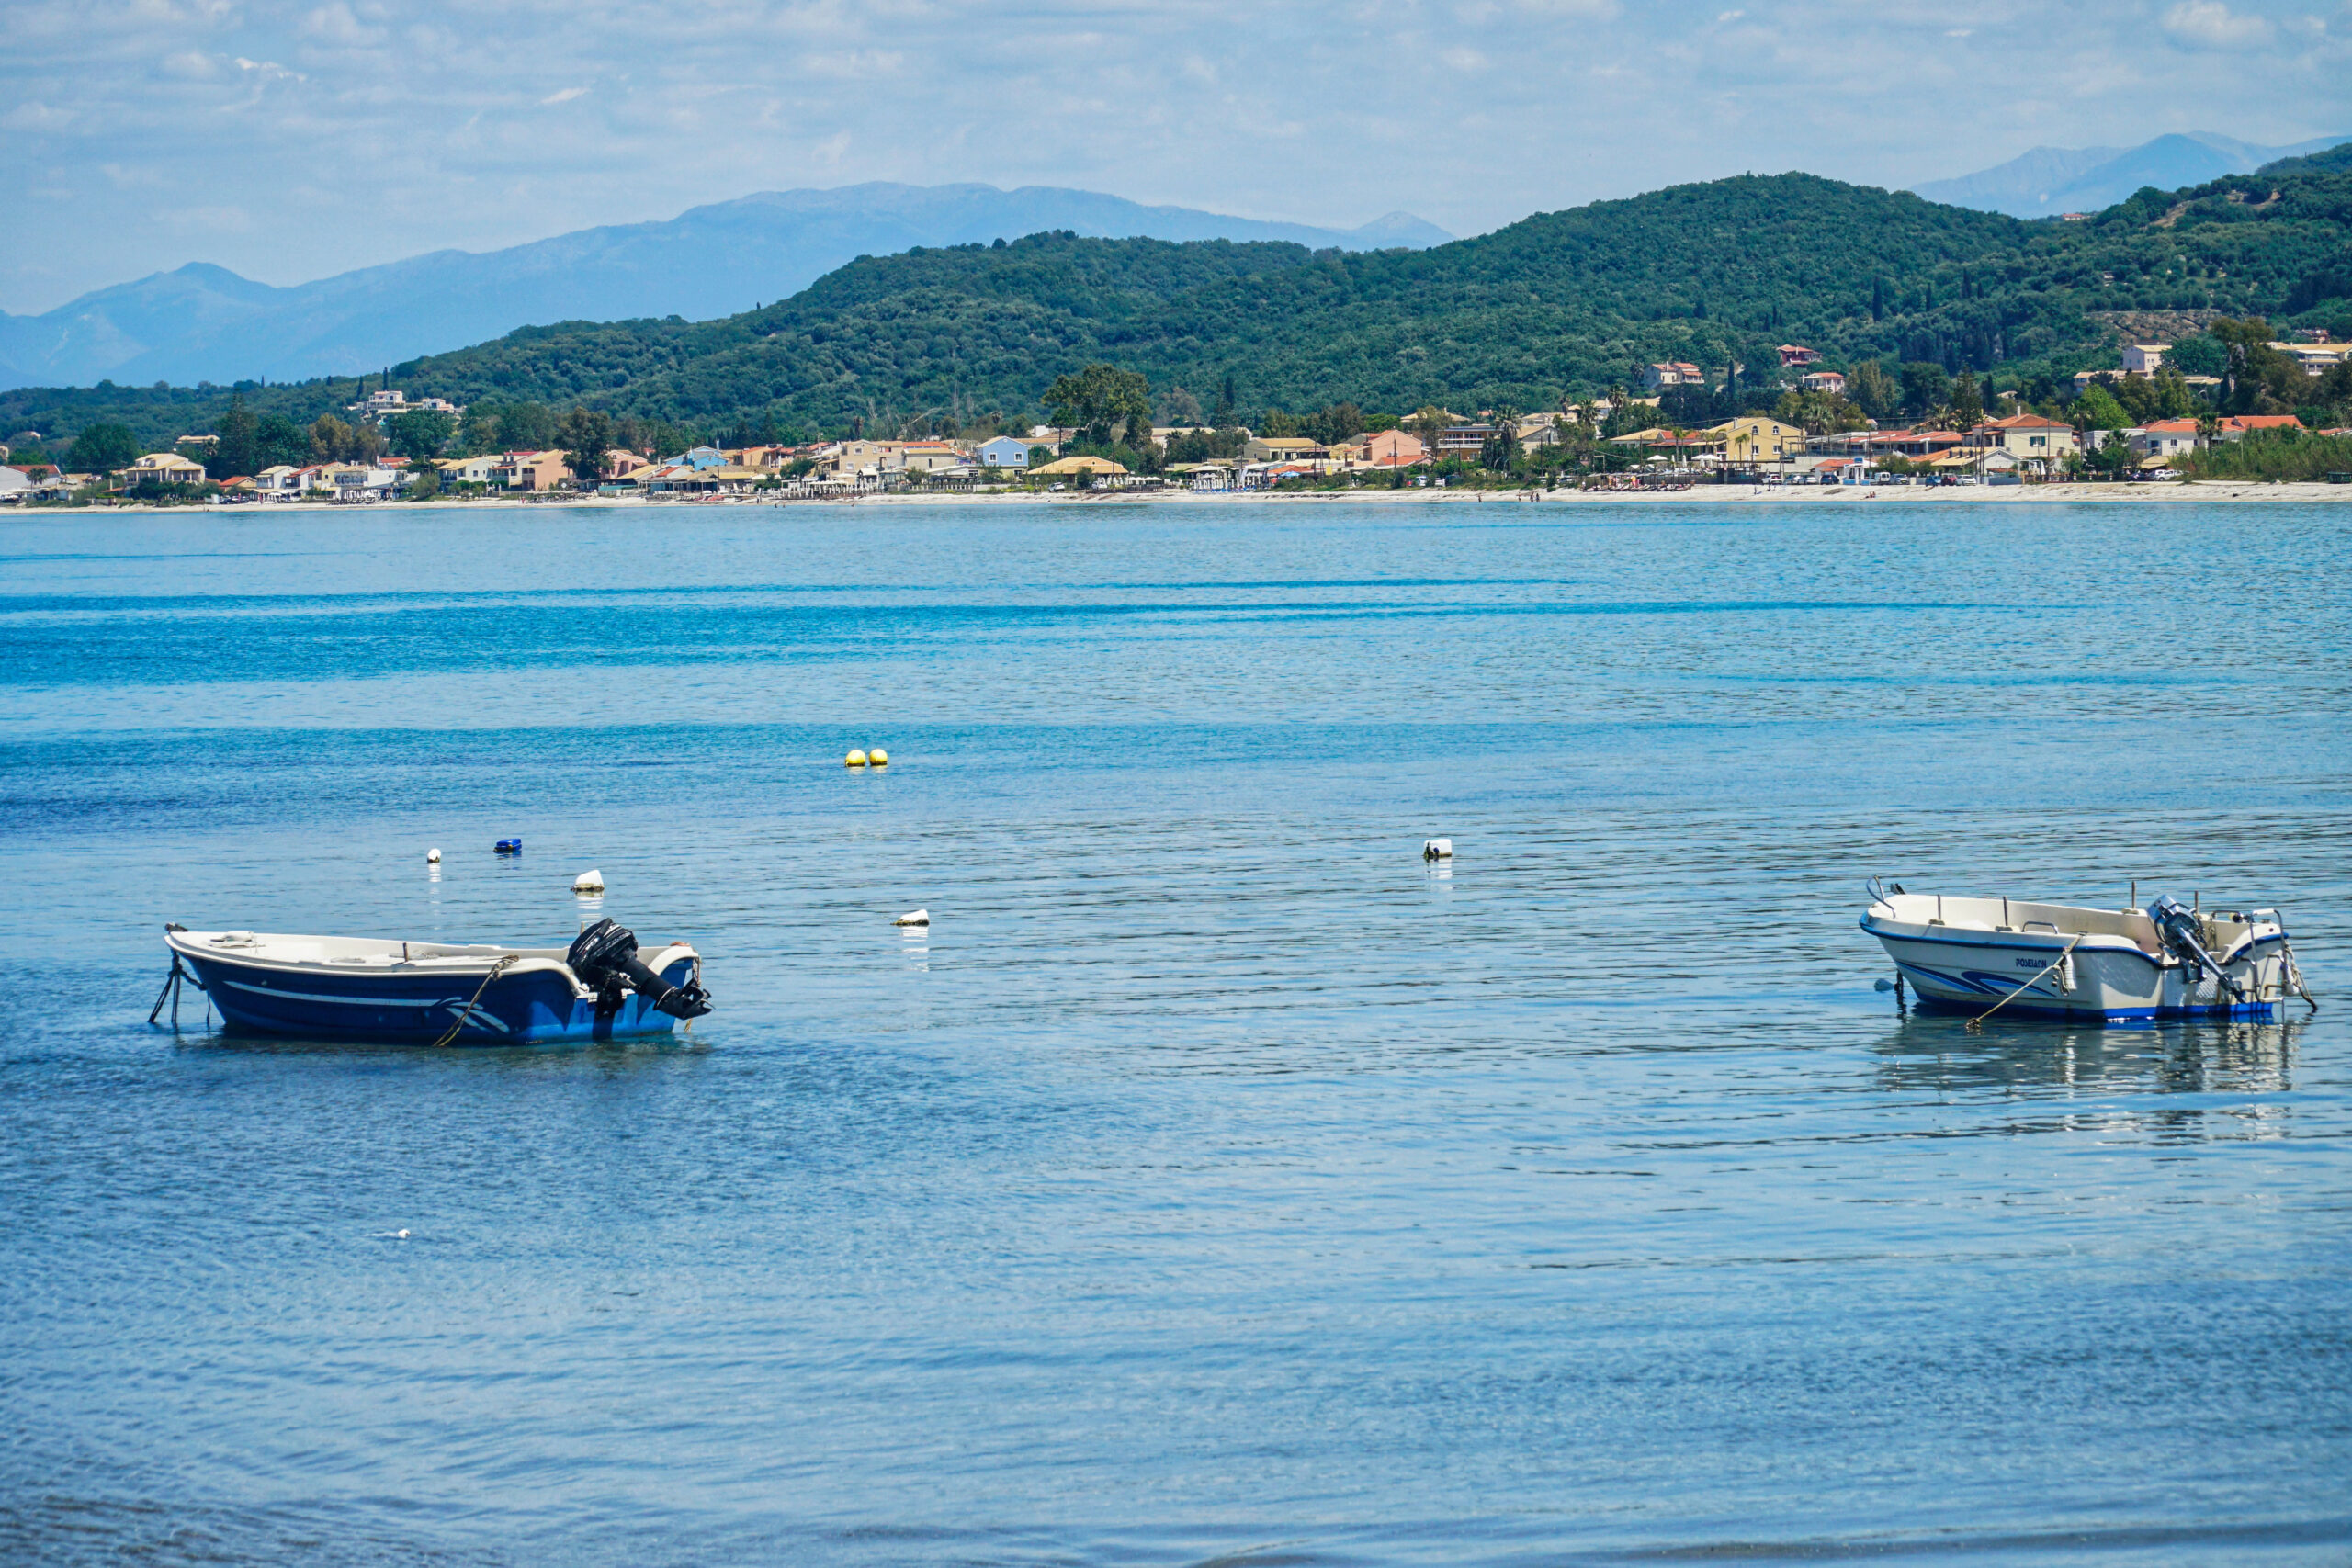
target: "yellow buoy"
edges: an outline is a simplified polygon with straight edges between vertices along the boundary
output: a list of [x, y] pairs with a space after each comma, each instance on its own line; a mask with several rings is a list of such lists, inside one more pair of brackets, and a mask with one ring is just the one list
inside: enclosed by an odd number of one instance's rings
[[875, 748], [867, 753], [869, 762], [876, 767], [887, 766], [889, 760], [887, 751], [879, 748]]
[[860, 750], [851, 750], [845, 759], [845, 766], [852, 768], [866, 767], [868, 761], [866, 753]]

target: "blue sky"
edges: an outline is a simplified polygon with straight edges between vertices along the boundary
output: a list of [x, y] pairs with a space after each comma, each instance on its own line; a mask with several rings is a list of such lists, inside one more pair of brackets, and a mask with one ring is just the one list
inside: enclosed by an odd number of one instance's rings
[[441, 247], [485, 249], [597, 223], [648, 220], [752, 191], [870, 180], [1061, 184], [1253, 216], [1349, 226], [1400, 208], [1466, 234], [1543, 210], [1690, 179], [1792, 168], [1892, 186], [1984, 167], [2040, 144], [2129, 146], [2167, 130], [2211, 130], [2273, 144], [2352, 129], [2352, 0], [1980, 0], [1974, 4], [1521, 0], [1266, 5], [1221, 0], [940, 5], [926, 0], [662, 5], [625, 0], [10, 0], [10, 90], [0, 102], [0, 147], [19, 184], [0, 248], [0, 308], [20, 312], [195, 259], [284, 284]]

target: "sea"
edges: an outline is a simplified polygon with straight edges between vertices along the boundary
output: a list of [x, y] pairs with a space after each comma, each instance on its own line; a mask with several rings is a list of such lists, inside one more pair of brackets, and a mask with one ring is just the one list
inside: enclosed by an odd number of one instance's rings
[[[1252, 1565], [1789, 1562], [2344, 1564], [2352, 1529], [2352, 506], [1872, 504], [1119, 503], [31, 514], [0, 520], [0, 880], [14, 913], [0, 1031], [0, 1560], [27, 1563]], [[165, 925], [550, 945], [600, 917], [698, 947], [717, 1010], [673, 1038], [577, 1047], [436, 1050], [232, 1036], [192, 990], [155, 1021]], [[1860, 918], [1873, 874], [1925, 891], [2283, 909], [2317, 1002], [2276, 1021], [2100, 1028], [1907, 1011]]]

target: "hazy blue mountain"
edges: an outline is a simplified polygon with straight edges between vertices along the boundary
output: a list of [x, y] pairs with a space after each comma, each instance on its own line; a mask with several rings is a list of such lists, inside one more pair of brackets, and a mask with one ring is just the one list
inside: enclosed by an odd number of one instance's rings
[[1932, 201], [2030, 219], [2071, 211], [2098, 211], [2127, 198], [2143, 186], [2172, 191], [2233, 174], [2251, 172], [2271, 161], [2317, 152], [2346, 140], [2335, 135], [2283, 147], [2265, 147], [2208, 131], [2165, 135], [2130, 150], [2038, 148], [2004, 164], [1966, 175], [1914, 185], [1914, 193]]
[[204, 263], [91, 293], [40, 316], [0, 316], [0, 387], [270, 379], [354, 374], [500, 336], [520, 326], [579, 319], [718, 318], [787, 297], [854, 257], [1066, 231], [1098, 238], [1274, 240], [1354, 250], [1432, 246], [1453, 237], [1408, 213], [1392, 213], [1351, 231], [1250, 220], [1173, 207], [1148, 207], [1099, 193], [1034, 186], [1005, 191], [979, 184], [923, 187], [880, 183], [834, 189], [764, 193], [691, 209], [671, 220], [591, 229], [491, 253], [441, 251], [285, 288], [255, 283]]
[[2039, 216], [2051, 193], [2066, 186], [2093, 169], [2121, 155], [2122, 150], [2104, 147], [2072, 149], [2039, 147], [2007, 163], [1970, 175], [1917, 184], [1911, 187], [1916, 195], [1943, 204], [2023, 217]]

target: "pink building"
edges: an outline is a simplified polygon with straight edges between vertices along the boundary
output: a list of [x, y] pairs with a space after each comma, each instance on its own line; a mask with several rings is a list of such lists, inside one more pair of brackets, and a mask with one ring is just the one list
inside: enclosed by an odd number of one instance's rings
[[572, 477], [572, 471], [560, 450], [508, 453], [490, 469], [490, 481], [503, 488], [531, 491], [552, 491]]
[[1817, 362], [1821, 357], [1820, 352], [1806, 346], [1794, 344], [1782, 344], [1778, 346], [1781, 364], [1783, 368], [1801, 367]]
[[1376, 466], [1396, 467], [1407, 466], [1423, 459], [1426, 454], [1422, 441], [1411, 434], [1398, 429], [1367, 434], [1360, 439], [1364, 448], [1366, 461]]

